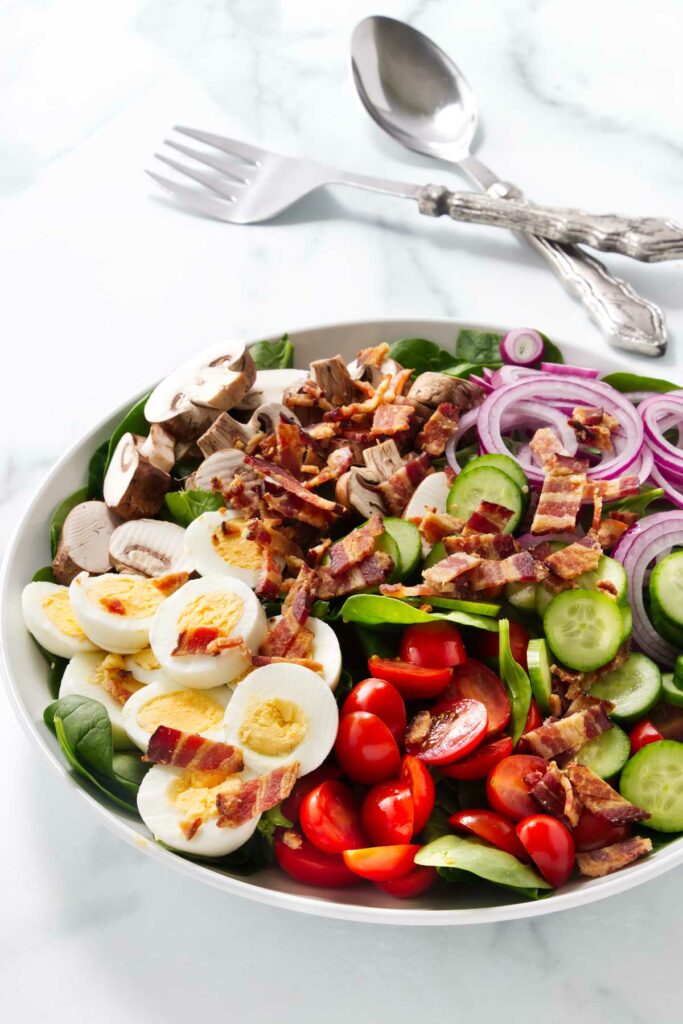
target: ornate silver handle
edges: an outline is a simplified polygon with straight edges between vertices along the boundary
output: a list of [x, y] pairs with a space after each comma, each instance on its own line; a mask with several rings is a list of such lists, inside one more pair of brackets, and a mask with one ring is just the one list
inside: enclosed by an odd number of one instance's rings
[[419, 212], [433, 216], [448, 215], [454, 220], [507, 228], [568, 244], [585, 244], [602, 251], [615, 252], [646, 262], [656, 262], [683, 258], [683, 228], [671, 219], [625, 217], [614, 214], [594, 215], [578, 209], [545, 207], [531, 203], [518, 196], [506, 198], [486, 193], [452, 191], [442, 186], [426, 185], [418, 195]]

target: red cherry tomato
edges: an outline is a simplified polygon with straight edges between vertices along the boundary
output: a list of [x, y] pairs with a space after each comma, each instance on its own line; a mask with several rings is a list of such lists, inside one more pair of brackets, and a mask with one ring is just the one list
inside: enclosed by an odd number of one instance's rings
[[575, 847], [572, 835], [568, 828], [556, 818], [542, 814], [535, 814], [525, 818], [517, 824], [516, 829], [519, 838], [527, 852], [542, 875], [552, 886], [558, 887], [565, 883], [573, 871], [575, 860]]
[[335, 751], [338, 763], [344, 774], [354, 781], [370, 785], [390, 779], [397, 775], [400, 765], [400, 753], [397, 743], [387, 725], [375, 715], [367, 712], [353, 712], [340, 719], [335, 746]]
[[431, 815], [435, 802], [435, 785], [429, 770], [425, 764], [412, 755], [404, 755], [401, 764], [401, 780], [409, 786], [413, 802], [414, 812], [414, 833], [419, 834], [425, 826]]
[[460, 632], [456, 626], [451, 623], [443, 621], [436, 621], [432, 623], [415, 624], [408, 627], [403, 631], [400, 648], [400, 656], [402, 660], [423, 667], [451, 667], [462, 664], [466, 660], [467, 656]]
[[[527, 671], [527, 649], [531, 635], [527, 629], [519, 623], [510, 620], [510, 646], [513, 659]], [[499, 639], [497, 633], [483, 632], [479, 634], [477, 641], [477, 651], [482, 658], [489, 658], [497, 662], [499, 655]]]
[[474, 835], [484, 840], [524, 862], [528, 862], [529, 858], [515, 831], [515, 826], [507, 819], [492, 811], [484, 809], [472, 809], [457, 812], [449, 818], [449, 824], [459, 831]]
[[664, 739], [662, 735], [650, 720], [644, 719], [637, 723], [630, 732], [631, 747], [630, 752], [632, 756], [645, 746]]
[[413, 869], [415, 856], [421, 847], [417, 845], [403, 844], [399, 845], [372, 847], [345, 851], [343, 855], [344, 862], [351, 871], [363, 878], [376, 882], [385, 882], [400, 878], [406, 875]]
[[543, 723], [543, 719], [537, 703], [533, 697], [530, 704], [529, 710], [523, 733], [523, 735], [540, 727]]
[[524, 780], [527, 775], [539, 772], [545, 774], [548, 765], [543, 758], [534, 755], [514, 754], [497, 763], [489, 775], [486, 788], [488, 800], [492, 808], [501, 814], [516, 821], [536, 813], [538, 809], [536, 803], [530, 795], [531, 786]]
[[490, 770], [498, 763], [513, 752], [513, 738], [505, 736], [499, 739], [483, 743], [470, 754], [464, 758], [450, 765], [444, 765], [440, 769], [444, 775], [459, 780], [468, 781], [486, 778]]
[[281, 807], [282, 813], [286, 819], [294, 824], [298, 823], [301, 805], [305, 796], [324, 781], [340, 779], [341, 771], [336, 765], [324, 764], [297, 780], [289, 796], [282, 803]]
[[332, 856], [322, 852], [297, 831], [285, 829], [276, 829], [274, 836], [274, 854], [279, 867], [289, 876], [302, 883], [323, 887], [340, 888], [355, 884], [358, 880], [357, 876], [348, 869], [341, 856]]
[[631, 831], [630, 827], [626, 825], [617, 826], [608, 824], [600, 820], [588, 809], [584, 808], [577, 824], [572, 831], [575, 847], [578, 852], [586, 852], [601, 848], [618, 842], [628, 837]]
[[[485, 705], [478, 700], [464, 699], [452, 704], [437, 715], [432, 715], [428, 712], [420, 712], [410, 725], [406, 734], [406, 751], [429, 764], [447, 764], [465, 756], [478, 745], [486, 733], [487, 723], [487, 713]], [[420, 726], [424, 723], [424, 731]]]
[[510, 718], [511, 711], [510, 702], [502, 682], [497, 675], [482, 663], [469, 658], [463, 665], [456, 667], [453, 671], [451, 681], [440, 696], [438, 705], [434, 710], [442, 710], [450, 703], [466, 698], [477, 700], [485, 704], [488, 716], [487, 735], [492, 735], [504, 729]]
[[418, 666], [404, 661], [380, 658], [373, 655], [369, 660], [368, 665], [371, 675], [385, 680], [393, 684], [407, 700], [432, 698], [443, 691], [451, 677], [451, 667], [442, 667], [430, 668]]
[[399, 780], [377, 784], [366, 795], [361, 808], [361, 820], [365, 832], [373, 844], [377, 846], [409, 843], [413, 835], [414, 827], [414, 806], [409, 786]]
[[374, 714], [387, 725], [398, 744], [402, 743], [407, 721], [405, 704], [400, 692], [390, 683], [382, 679], [368, 678], [357, 684], [348, 695], [341, 709], [341, 716], [357, 711], [364, 711]]
[[398, 899], [410, 898], [419, 895], [431, 888], [438, 878], [438, 873], [434, 867], [417, 866], [407, 874], [400, 878], [384, 882], [375, 883], [377, 888]]
[[304, 797], [300, 810], [300, 820], [303, 831], [307, 839], [322, 851], [329, 854], [340, 854], [346, 849], [365, 847], [367, 843], [354, 797], [351, 791], [344, 783], [332, 780], [322, 783]]

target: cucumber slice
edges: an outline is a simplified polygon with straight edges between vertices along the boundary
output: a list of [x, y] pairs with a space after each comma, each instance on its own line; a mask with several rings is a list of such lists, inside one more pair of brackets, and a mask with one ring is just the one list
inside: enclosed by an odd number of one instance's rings
[[536, 584], [530, 583], [512, 583], [505, 586], [505, 597], [514, 607], [524, 611], [534, 611], [536, 598]]
[[550, 706], [549, 699], [552, 692], [552, 681], [547, 643], [542, 639], [533, 639], [528, 642], [527, 657], [528, 672], [533, 694], [544, 717], [550, 714]]
[[589, 590], [595, 589], [599, 580], [606, 580], [615, 585], [617, 592], [616, 597], [618, 601], [626, 600], [628, 585], [628, 577], [622, 565], [608, 556], [602, 555], [595, 570], [585, 572], [575, 580], [579, 588]]
[[623, 666], [607, 674], [590, 688], [590, 694], [609, 701], [615, 705], [611, 715], [616, 721], [629, 724], [644, 716], [660, 698], [662, 685], [662, 676], [659, 668], [652, 660], [640, 653], [631, 653]]
[[552, 599], [545, 612], [543, 619], [546, 639], [555, 656], [569, 668], [584, 672], [592, 671], [605, 665], [614, 657], [622, 641], [623, 622], [620, 608], [613, 599], [599, 592], [576, 589], [562, 592]]
[[675, 674], [669, 673], [662, 674], [662, 698], [665, 702], [679, 707], [683, 707], [683, 683], [679, 683]]
[[650, 618], [657, 631], [672, 644], [679, 649], [683, 648], [683, 628], [672, 623], [663, 613], [660, 606], [651, 600], [649, 612]]
[[677, 684], [683, 687], [683, 654], [677, 656], [674, 668], [674, 674]]
[[388, 582], [393, 583], [401, 581], [405, 578], [403, 574], [403, 569], [400, 549], [394, 538], [386, 531], [377, 538], [374, 549], [386, 552], [391, 558], [394, 564], [394, 568], [388, 578]]
[[671, 740], [665, 740], [649, 744], [640, 750], [626, 765], [621, 775], [620, 790], [622, 796], [637, 806], [649, 812], [650, 816], [646, 823], [647, 827], [662, 832], [677, 832], [683, 830], [683, 743]]
[[473, 468], [458, 475], [451, 487], [447, 501], [447, 512], [467, 521], [483, 500], [504, 506], [514, 513], [506, 526], [504, 532], [513, 533], [519, 523], [524, 509], [524, 499], [521, 489], [506, 473], [493, 467]]
[[[649, 590], [653, 620], [657, 619], [657, 627], [675, 645], [683, 632], [683, 552], [679, 551], [670, 554], [657, 564], [650, 577]], [[666, 633], [667, 627], [671, 627], [671, 636]]]
[[618, 725], [613, 725], [611, 729], [582, 745], [575, 756], [576, 761], [588, 767], [602, 779], [609, 779], [618, 774], [627, 762], [630, 755], [630, 738]]
[[422, 556], [422, 550], [420, 534], [414, 523], [396, 517], [386, 517], [383, 522], [385, 532], [384, 536], [387, 536], [393, 540], [398, 550], [398, 559], [400, 567], [400, 579], [404, 580], [413, 574]]
[[476, 458], [466, 464], [461, 472], [461, 476], [479, 468], [492, 467], [503, 472], [512, 479], [527, 498], [530, 492], [529, 480], [519, 464], [510, 456], [502, 454], [487, 454]]
[[423, 571], [447, 557], [447, 553], [443, 541], [438, 541], [427, 556], [423, 564]]
[[535, 591], [534, 600], [536, 613], [542, 618], [548, 606], [553, 599], [555, 594], [542, 583], [535, 584]]
[[622, 643], [626, 641], [631, 636], [633, 625], [633, 616], [631, 608], [629, 604], [625, 603], [620, 606], [623, 624]]

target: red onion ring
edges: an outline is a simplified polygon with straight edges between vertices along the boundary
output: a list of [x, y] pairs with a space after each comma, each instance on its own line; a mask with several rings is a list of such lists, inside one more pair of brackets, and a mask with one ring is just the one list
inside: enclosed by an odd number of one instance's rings
[[580, 379], [595, 379], [599, 377], [599, 371], [596, 369], [576, 366], [569, 364], [550, 363], [542, 362], [540, 368], [542, 372], [549, 373], [560, 376], [571, 376]]
[[683, 509], [683, 492], [663, 474], [656, 464], [651, 468], [651, 476], [653, 480], [664, 492], [664, 496], [673, 504]]
[[538, 331], [528, 328], [517, 328], [509, 331], [505, 334], [501, 342], [500, 349], [501, 357], [506, 364], [528, 367], [538, 363], [544, 354], [545, 344], [542, 337]]
[[455, 475], [460, 474], [461, 468], [457, 462], [456, 453], [457, 445], [460, 439], [471, 429], [476, 426], [478, 419], [480, 410], [483, 406], [477, 406], [462, 415], [459, 421], [458, 426], [449, 439], [446, 445], [445, 451], [445, 455], [449, 465]]

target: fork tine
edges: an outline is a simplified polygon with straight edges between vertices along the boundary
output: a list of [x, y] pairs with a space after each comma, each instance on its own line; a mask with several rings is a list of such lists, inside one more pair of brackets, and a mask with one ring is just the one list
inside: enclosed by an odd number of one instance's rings
[[223, 182], [210, 174], [196, 169], [189, 168], [182, 164], [160, 153], [156, 153], [155, 157], [179, 173], [184, 174], [215, 192], [231, 201], [235, 202], [235, 197], [228, 184]]
[[186, 146], [171, 139], [165, 139], [164, 144], [176, 150], [193, 159], [228, 175], [235, 179], [235, 188], [249, 181], [243, 175], [249, 171], [245, 165], [233, 162], [218, 156], [199, 151], [191, 147]]
[[173, 129], [199, 141], [213, 146], [250, 163], [259, 164], [267, 153], [264, 149], [218, 135], [194, 129], [176, 125]]
[[177, 198], [205, 214], [218, 219], [229, 222], [233, 221], [230, 204], [206, 194], [200, 193], [191, 188], [181, 185], [150, 170], [144, 172], [159, 185]]

